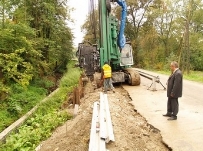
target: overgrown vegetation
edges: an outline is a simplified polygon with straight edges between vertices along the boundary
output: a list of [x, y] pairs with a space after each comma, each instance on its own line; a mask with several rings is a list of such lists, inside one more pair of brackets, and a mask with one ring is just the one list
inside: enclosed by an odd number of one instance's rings
[[6, 151], [11, 150], [20, 151], [24, 150], [25, 151], [34, 150], [38, 145], [41, 141], [49, 137], [50, 136], [52, 131], [58, 126], [63, 123], [67, 120], [71, 118], [71, 116], [67, 114], [67, 112], [60, 109], [61, 106], [68, 93], [72, 91], [74, 87], [78, 84], [78, 82], [80, 75], [80, 70], [69, 65], [67, 73], [62, 78], [59, 86], [59, 90], [51, 97], [45, 102], [39, 105], [39, 107], [36, 112], [32, 116], [32, 117], [27, 120], [25, 124], [24, 124], [18, 129], [17, 133], [13, 132], [6, 140], [6, 143], [1, 145], [0, 151]]
[[[54, 90], [59, 85], [57, 81], [67, 68], [66, 66], [72, 58], [73, 42], [73, 37], [71, 30], [67, 24], [67, 21], [71, 21], [69, 14], [68, 0], [40, 1], [26, 0], [16, 0], [8, 1], [4, 0], [0, 2], [0, 104], [0, 131], [1, 131], [27, 112], [48, 94]], [[64, 112], [59, 110], [61, 102], [63, 102], [65, 96], [77, 82], [79, 74], [79, 71], [69, 66], [67, 75], [64, 76], [65, 80], [60, 85], [60, 90], [47, 102], [41, 105], [36, 114], [34, 114], [32, 118], [28, 120], [26, 124], [19, 128], [19, 132], [10, 136], [7, 141], [0, 150], [32, 150], [40, 140], [47, 137], [53, 129], [62, 122], [70, 117]], [[72, 75], [75, 79], [68, 80]]]
[[23, 115], [35, 105], [44, 97], [51, 92], [57, 87], [56, 81], [59, 77], [56, 76], [63, 74], [67, 64], [72, 59], [73, 37], [71, 30], [67, 24], [67, 20], [71, 21], [69, 14], [69, 9], [67, 0], [59, 1], [61, 0], [50, 1], [16, 0], [8, 1], [4, 0], [0, 2], [0, 122], [0, 132], [17, 119]]
[[0, 126], [0, 132], [3, 130], [17, 119], [19, 118], [27, 112], [33, 107], [41, 100], [45, 97], [47, 93], [46, 94], [47, 90], [46, 89], [38, 87], [31, 85], [26, 88], [25, 88], [18, 84], [15, 84], [11, 86], [11, 89], [9, 93], [10, 95], [7, 99], [0, 103], [2, 104], [0, 107], [0, 121], [1, 119]]
[[4, 0], [0, 2], [0, 101], [4, 100], [7, 96], [8, 92], [13, 88], [10, 88], [11, 85], [17, 83], [22, 86], [25, 87], [29, 86], [33, 80], [38, 79], [44, 79], [44, 77], [54, 74], [54, 73], [63, 71], [66, 67], [67, 63], [72, 57], [73, 41], [73, 37], [70, 29], [67, 24], [67, 20], [71, 20], [68, 13], [69, 8], [67, 4], [67, 0], [59, 1], [61, 0], [50, 1], [16, 0], [8, 1]]

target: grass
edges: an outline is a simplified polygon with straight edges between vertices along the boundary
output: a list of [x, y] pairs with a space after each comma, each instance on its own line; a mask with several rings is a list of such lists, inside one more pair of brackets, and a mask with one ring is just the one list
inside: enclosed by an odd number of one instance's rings
[[38, 103], [41, 100], [46, 96], [46, 90], [42, 88], [36, 87], [31, 85], [26, 88], [24, 88], [18, 84], [13, 84], [15, 85], [12, 85], [10, 94], [9, 98], [2, 102], [1, 101], [0, 112], [0, 121], [3, 121], [1, 122], [0, 123], [0, 132], [2, 131], [12, 123], [16, 120], [22, 116]]
[[187, 74], [185, 75], [184, 76], [185, 79], [189, 80], [203, 83], [203, 72], [201, 71], [191, 71], [191, 72], [188, 76]]
[[35, 150], [39, 143], [49, 137], [54, 129], [65, 122], [67, 120], [71, 118], [67, 113], [67, 112], [60, 109], [61, 106], [65, 100], [66, 97], [68, 93], [72, 91], [74, 87], [78, 84], [78, 82], [80, 75], [80, 71], [78, 68], [74, 68], [73, 69], [72, 64], [68, 66], [68, 71], [63, 77], [60, 82], [59, 89], [53, 96], [47, 99], [47, 101], [39, 105], [39, 107], [35, 113], [21, 126], [18, 128], [18, 132], [17, 133], [13, 132], [6, 140], [6, 144], [0, 144], [1, 146], [0, 151], [14, 150], [18, 151], [23, 150], [29, 151], [30, 150]]
[[[203, 83], [203, 71], [191, 71], [190, 74], [183, 74], [183, 78], [188, 80], [198, 82]], [[170, 75], [170, 71], [154, 71], [162, 74]]]

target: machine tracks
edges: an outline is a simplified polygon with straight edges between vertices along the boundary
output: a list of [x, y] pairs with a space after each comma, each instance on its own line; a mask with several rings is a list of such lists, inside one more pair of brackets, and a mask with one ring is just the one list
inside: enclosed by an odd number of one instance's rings
[[128, 80], [127, 81], [129, 85], [136, 86], [140, 85], [140, 80], [141, 82], [140, 78], [140, 74], [134, 69], [136, 68], [127, 68], [126, 70], [125, 68], [125, 73], [128, 74]]

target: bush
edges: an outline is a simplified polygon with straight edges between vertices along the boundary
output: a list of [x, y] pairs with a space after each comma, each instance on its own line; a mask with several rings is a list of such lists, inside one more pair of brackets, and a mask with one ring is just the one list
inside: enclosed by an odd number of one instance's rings
[[19, 117], [23, 114], [25, 113], [33, 107], [45, 96], [46, 92], [46, 90], [42, 88], [37, 87], [29, 86], [26, 88], [25, 88], [18, 84], [16, 84], [12, 86], [11, 96], [6, 100], [8, 103], [8, 108], [7, 110], [11, 115]]
[[18, 129], [18, 133], [13, 133], [7, 138], [6, 143], [1, 145], [1, 151], [14, 150], [18, 151], [23, 150], [34, 150], [38, 145], [41, 141], [47, 138], [51, 135], [51, 133], [55, 128], [63, 123], [67, 120], [71, 118], [65, 111], [60, 111], [60, 107], [68, 93], [72, 91], [73, 90], [73, 86], [77, 85], [80, 75], [79, 69], [74, 69], [70, 67], [69, 66], [67, 74], [65, 74], [60, 83], [60, 89], [51, 97], [47, 99], [47, 101], [39, 105], [39, 107], [32, 117], [27, 120], [27, 122]]
[[170, 63], [173, 61], [179, 62], [178, 61], [178, 56], [176, 56], [172, 51], [169, 56], [169, 57], [166, 58], [166, 60], [167, 60], [165, 65], [164, 66], [164, 70], [169, 70]]
[[39, 86], [45, 89], [49, 89], [49, 88], [54, 86], [54, 82], [49, 80], [45, 77], [46, 78], [38, 78], [33, 80], [32, 83], [34, 85], [37, 87], [39, 87]]
[[2, 151], [13, 150], [19, 151], [22, 150], [34, 150], [40, 142], [41, 141], [44, 139], [48, 138], [51, 134], [52, 130], [54, 130], [57, 126], [61, 124], [68, 119], [70, 119], [70, 115], [69, 117], [66, 112], [58, 112], [53, 110], [45, 115], [37, 114], [35, 115], [26, 122], [26, 124], [25, 124], [18, 129], [18, 133], [14, 133], [6, 140], [6, 144], [2, 144]]
[[[5, 100], [1, 102], [2, 104], [0, 107], [0, 115], [1, 119], [0, 120], [5, 122], [0, 124], [0, 131], [2, 131], [4, 129], [17, 119], [27, 112], [32, 108], [41, 100], [45, 97], [47, 92], [46, 89], [40, 88], [41, 87], [28, 86], [27, 88], [23, 87], [19, 84], [13, 84], [10, 88], [9, 97]], [[3, 116], [6, 115], [8, 116]]]
[[164, 66], [164, 63], [160, 62], [156, 64], [155, 64], [154, 68], [157, 70], [163, 70]]

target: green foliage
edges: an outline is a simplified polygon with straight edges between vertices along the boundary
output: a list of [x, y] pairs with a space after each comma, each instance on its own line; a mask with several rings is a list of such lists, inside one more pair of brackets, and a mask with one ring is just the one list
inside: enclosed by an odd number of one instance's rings
[[68, 69], [68, 71], [63, 77], [60, 82], [60, 87], [68, 87], [72, 86], [78, 81], [80, 74], [77, 73], [80, 73], [80, 69], [78, 68], [70, 68], [72, 69]]
[[[89, 13], [85, 22], [82, 26], [81, 28], [82, 30], [85, 34], [83, 42], [89, 42], [93, 44], [95, 44], [97, 39], [99, 39], [100, 36], [99, 31], [99, 14], [97, 9], [95, 10], [94, 11], [94, 15], [93, 12], [90, 12], [90, 15]], [[93, 30], [93, 29], [95, 28], [95, 34]], [[95, 23], [93, 22], [94, 20], [95, 22]], [[96, 40], [95, 38], [96, 35]]]
[[31, 85], [26, 88], [18, 84], [12, 84], [14, 85], [10, 86], [10, 90], [8, 94], [9, 96], [6, 100], [2, 101], [1, 100], [0, 113], [1, 121], [5, 121], [4, 122], [0, 122], [0, 131], [1, 131], [11, 124], [14, 121], [18, 118], [19, 118], [33, 107], [45, 96], [47, 92], [46, 89], [40, 88], [41, 87], [31, 86]]
[[17, 117], [10, 116], [9, 112], [5, 109], [7, 106], [7, 104], [3, 102], [1, 102], [0, 111], [0, 122], [1, 120], [0, 125], [0, 133], [2, 131], [12, 123], [13, 123], [14, 120], [17, 120]]
[[32, 84], [33, 85], [37, 87], [39, 87], [39, 86], [43, 88], [48, 89], [54, 86], [54, 82], [49, 80], [47, 77], [42, 78], [44, 79], [40, 78], [42, 79], [36, 78], [31, 82]]
[[[24, 114], [38, 102], [48, 92], [44, 89], [48, 89], [54, 85], [47, 77], [55, 72], [64, 71], [67, 63], [72, 57], [72, 34], [70, 29], [65, 22], [69, 15], [67, 11], [68, 10], [67, 1], [62, 2], [56, 1], [13, 0], [15, 1], [0, 1], [0, 55], [0, 100], [2, 105], [0, 107], [0, 117], [2, 118], [0, 124], [0, 131], [6, 127], [18, 117]], [[6, 114], [8, 118], [4, 118]]]
[[200, 51], [194, 51], [196, 52], [192, 53], [191, 58], [191, 65], [194, 71], [195, 70], [199, 71], [197, 70], [202, 71], [203, 71], [203, 50], [198, 50]]
[[190, 74], [186, 75], [184, 75], [184, 78], [188, 80], [199, 82], [202, 82], [203, 84], [203, 72], [199, 71], [191, 71]]
[[203, 39], [202, 34], [203, 33], [193, 33], [190, 37], [191, 44], [190, 48], [191, 52], [191, 59], [190, 57], [191, 62], [191, 66], [193, 70], [202, 71], [203, 71], [203, 48], [202, 41], [203, 43], [202, 37]]
[[4, 85], [4, 84], [1, 80], [0, 83], [0, 94], [5, 93], [7, 93], [8, 94], [10, 90], [10, 88], [8, 86]]
[[[61, 111], [60, 109], [61, 105], [64, 101], [67, 95], [67, 93], [72, 91], [74, 86], [77, 84], [79, 79], [80, 73], [79, 69], [72, 68], [74, 64], [75, 63], [71, 62], [67, 65], [68, 70], [67, 74], [65, 74], [61, 83], [60, 84], [60, 89], [53, 94], [52, 97], [50, 97], [44, 102], [40, 104], [36, 112], [37, 113], [34, 113], [32, 117], [27, 120], [26, 123], [19, 128], [17, 133], [14, 133], [10, 135], [7, 139], [5, 144], [0, 144], [1, 146], [1, 151], [14, 150], [18, 151], [23, 150], [33, 150], [37, 147], [39, 143], [50, 136], [52, 132], [55, 128], [63, 123], [67, 120], [71, 118], [72, 117], [68, 115], [66, 111]], [[17, 87], [16, 92], [20, 91], [20, 89], [23, 89]], [[64, 83], [68, 82], [68, 84]]]
[[25, 88], [19, 85], [20, 84], [16, 84], [12, 86], [11, 96], [6, 100], [8, 103], [7, 110], [11, 116], [19, 117], [24, 113], [31, 109], [34, 105], [36, 105], [43, 96], [45, 96], [46, 92], [46, 90], [42, 88], [29, 86], [28, 88]]
[[[2, 60], [0, 66], [3, 68], [2, 71], [3, 72], [5, 77], [7, 80], [12, 79], [18, 83], [24, 86], [25, 86], [29, 85], [29, 81], [31, 80], [33, 76], [32, 72], [33, 70], [33, 66], [28, 62], [24, 62], [26, 61], [22, 58], [16, 53], [4, 54], [0, 53], [0, 56]], [[18, 50], [16, 51], [20, 51], [22, 50]]]
[[170, 54], [166, 59], [166, 63], [164, 67], [165, 70], [168, 70], [172, 61], [174, 61], [178, 62], [178, 56], [176, 56], [172, 51]]
[[19, 115], [23, 114], [22, 113], [21, 102], [23, 101], [19, 100], [15, 100], [9, 99], [7, 110], [8, 111], [10, 116], [19, 117]]
[[16, 133], [12, 135], [6, 140], [6, 144], [2, 144], [2, 151], [13, 150], [19, 151], [22, 150], [34, 150], [40, 142], [41, 141], [46, 138], [48, 138], [51, 134], [52, 130], [54, 130], [57, 126], [61, 124], [68, 119], [70, 119], [66, 112], [58, 112], [53, 110], [48, 113], [44, 115], [37, 114], [28, 120], [25, 125], [21, 126], [18, 130], [18, 133]]
[[[29, 83], [33, 78], [37, 78], [39, 76], [49, 75], [56, 71], [60, 71], [64, 69], [68, 61], [72, 56], [72, 34], [70, 28], [66, 24], [65, 20], [67, 19], [69, 15], [67, 11], [68, 6], [66, 4], [66, 0], [62, 3], [58, 1], [37, 1], [37, 2], [30, 0], [18, 0], [16, 1], [4, 1], [0, 2], [0, 9], [3, 9], [0, 13], [1, 18], [0, 21], [1, 25], [0, 30], [0, 69], [3, 75], [4, 86], [6, 86], [11, 82], [15, 81], [25, 87], [29, 85]], [[51, 85], [49, 82], [45, 84]]]
[[36, 58], [36, 57], [40, 57], [41, 54], [36, 51], [33, 47], [32, 41], [31, 41], [25, 37], [28, 35], [33, 35], [33, 30], [21, 24], [12, 24], [8, 21], [6, 28], [0, 30], [0, 67], [2, 70], [5, 82], [9, 82], [13, 80], [23, 86], [28, 86], [30, 81], [34, 75], [33, 74], [34, 67], [36, 62], [36, 59], [31, 59], [31, 57]]
[[[201, 16], [203, 15], [203, 9], [202, 11], [203, 2], [198, 0], [196, 1], [186, 1], [184, 4], [182, 0], [168, 1], [149, 1], [131, 0], [127, 0], [128, 8], [128, 19], [125, 30], [126, 36], [130, 38], [131, 40], [134, 52], [134, 61], [138, 67], [151, 68], [160, 68], [164, 69], [168, 61], [167, 59], [171, 58], [171, 53], [172, 53], [179, 58], [173, 60], [180, 60], [180, 64], [185, 64], [184, 60], [189, 63], [193, 70], [203, 70], [202, 58], [203, 58], [202, 52], [203, 52], [202, 44], [203, 34], [202, 36], [203, 24], [203, 20]], [[186, 22], [188, 26], [188, 20], [189, 22], [189, 36], [190, 38], [188, 43], [186, 33]], [[158, 37], [159, 42], [150, 43], [149, 38], [155, 35], [157, 36], [151, 40], [156, 40], [156, 37]], [[186, 55], [186, 46], [189, 47], [189, 54]], [[143, 10], [141, 14], [139, 12], [139, 8]], [[155, 44], [155, 48], [150, 50], [154, 46]]]

